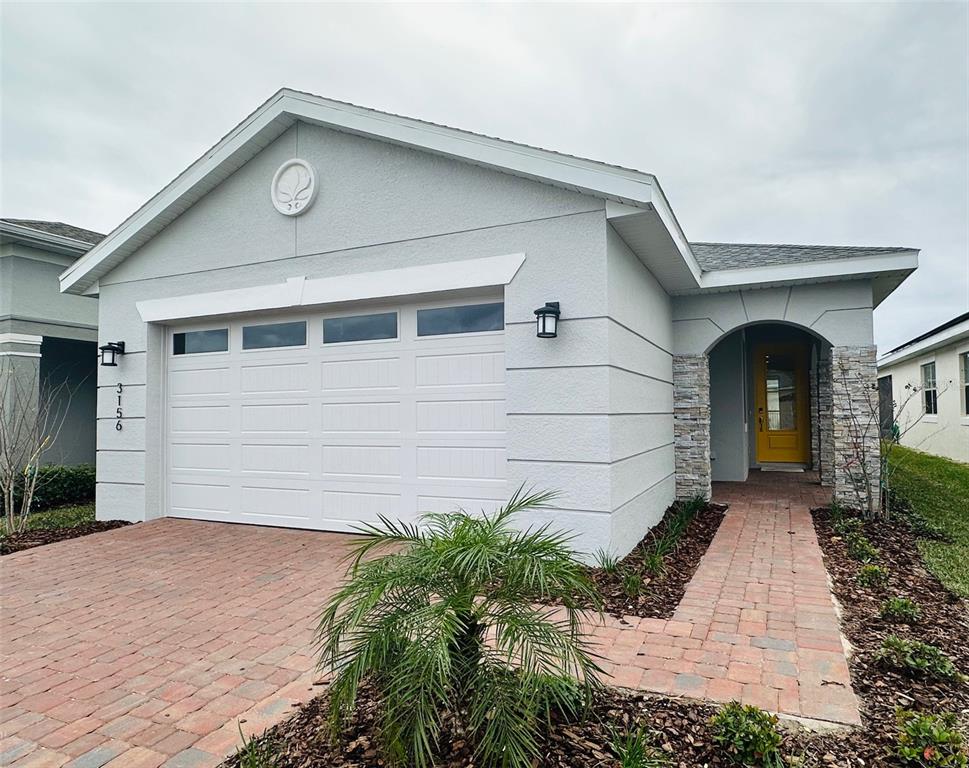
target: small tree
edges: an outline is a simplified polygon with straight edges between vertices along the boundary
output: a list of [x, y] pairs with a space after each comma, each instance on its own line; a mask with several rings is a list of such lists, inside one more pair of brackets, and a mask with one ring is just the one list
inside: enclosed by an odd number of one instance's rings
[[[364, 529], [371, 537], [355, 545], [347, 583], [329, 600], [322, 613], [317, 634], [321, 667], [331, 667], [330, 703], [335, 725], [354, 710], [361, 683], [370, 679], [378, 694], [381, 710], [380, 738], [385, 756], [393, 764], [426, 768], [434, 764], [442, 728], [448, 722], [476, 746], [477, 765], [515, 768], [533, 765], [539, 754], [540, 725], [555, 711], [575, 712], [597, 687], [599, 670], [587, 650], [580, 626], [581, 604], [597, 604], [597, 593], [567, 545], [571, 537], [549, 532], [547, 527], [521, 532], [510, 526], [513, 515], [547, 504], [552, 493], [525, 494], [521, 488], [505, 506], [493, 514], [477, 517], [461, 512], [425, 515], [419, 527], [381, 519], [381, 526]], [[552, 599], [564, 605], [564, 618], [555, 618], [555, 610], [535, 603]], [[370, 559], [372, 553], [388, 547], [390, 552]]]
[[[884, 416], [881, 412], [877, 383], [864, 386], [862, 403], [856, 403], [848, 396], [844, 405], [847, 421], [848, 450], [836, 457], [850, 484], [857, 508], [870, 518], [890, 519], [891, 511], [891, 498], [892, 478], [897, 469], [897, 462], [891, 461], [894, 449], [911, 430], [923, 421], [925, 408], [919, 408], [916, 417], [901, 424], [901, 420], [912, 401], [921, 399], [922, 387], [911, 383], [905, 385], [905, 394], [901, 401], [892, 400], [891, 425], [891, 438], [886, 440], [872, 440], [872, 434], [878, 434]], [[848, 386], [849, 368], [842, 363], [839, 368], [844, 391], [850, 391]], [[939, 398], [948, 388], [948, 384], [937, 391]]]
[[46, 455], [57, 440], [69, 410], [74, 390], [67, 381], [39, 388], [36, 375], [16, 370], [12, 363], [0, 359], [0, 492], [2, 496], [4, 528], [8, 535], [25, 531], [35, 494], [44, 481], [40, 471]]

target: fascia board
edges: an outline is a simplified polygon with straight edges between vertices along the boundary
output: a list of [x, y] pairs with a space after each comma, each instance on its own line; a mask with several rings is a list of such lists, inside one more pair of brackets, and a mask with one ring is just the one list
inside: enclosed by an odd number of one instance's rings
[[872, 276], [886, 272], [914, 271], [918, 265], [918, 251], [906, 250], [895, 253], [844, 259], [736, 269], [708, 271], [702, 274], [699, 289], [728, 289], [739, 290], [771, 284], [786, 284], [835, 279], [848, 279]]
[[881, 370], [949, 345], [953, 344], [965, 338], [969, 338], [969, 319], [943, 331], [936, 335], [905, 348], [889, 354], [877, 361], [878, 368]]
[[509, 284], [524, 262], [525, 254], [511, 254], [499, 256], [316, 279], [308, 279], [302, 276], [289, 278], [283, 283], [141, 301], [135, 304], [143, 322], [165, 322], [195, 318], [242, 314], [249, 312], [312, 306], [503, 285]]

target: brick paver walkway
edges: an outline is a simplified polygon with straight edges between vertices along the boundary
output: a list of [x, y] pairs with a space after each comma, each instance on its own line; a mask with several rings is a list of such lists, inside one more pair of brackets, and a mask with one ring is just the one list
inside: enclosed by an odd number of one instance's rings
[[809, 510], [830, 500], [830, 490], [819, 487], [815, 473], [792, 474], [752, 472], [748, 483], [715, 483], [714, 499], [731, 505], [671, 621], [628, 617], [623, 621], [609, 618], [593, 631], [616, 685], [668, 694], [725, 701], [736, 699], [778, 713], [849, 724], [860, 724], [857, 700], [852, 690], [838, 619]]
[[[87, 768], [194, 768], [214, 765], [237, 746], [240, 719], [246, 732], [261, 732], [314, 694], [313, 659], [308, 655], [316, 612], [343, 573], [344, 535], [165, 519], [30, 550], [3, 558], [0, 647], [0, 765]], [[752, 473], [749, 483], [715, 485], [715, 497], [731, 506], [672, 620], [610, 619], [593, 630], [615, 684], [667, 694], [749, 702], [776, 712], [844, 723], [859, 722], [832, 600], [808, 509], [828, 496], [811, 475]]]
[[168, 519], [164, 519], [12, 554], [2, 559], [2, 635], [0, 639], [0, 765], [135, 768], [192, 768], [215, 765], [239, 743], [238, 719], [247, 732], [258, 732], [292, 712], [293, 705], [314, 696], [314, 660], [308, 656], [316, 614], [331, 588], [340, 582], [345, 535]]

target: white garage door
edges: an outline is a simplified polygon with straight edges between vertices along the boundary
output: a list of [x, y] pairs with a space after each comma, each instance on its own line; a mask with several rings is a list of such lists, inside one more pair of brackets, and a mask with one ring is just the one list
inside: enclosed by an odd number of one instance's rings
[[341, 531], [380, 515], [411, 521], [422, 511], [493, 508], [506, 494], [503, 306], [499, 296], [449, 302], [355, 306], [338, 311], [239, 318], [171, 329], [168, 348], [167, 505], [171, 516]]

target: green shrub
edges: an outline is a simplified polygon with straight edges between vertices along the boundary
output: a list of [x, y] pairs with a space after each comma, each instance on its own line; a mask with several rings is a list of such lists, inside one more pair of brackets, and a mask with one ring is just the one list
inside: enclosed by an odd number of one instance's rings
[[665, 570], [665, 561], [662, 555], [655, 552], [653, 552], [646, 555], [644, 559], [643, 566], [644, 571], [654, 577], [659, 577]]
[[922, 678], [962, 680], [963, 677], [951, 659], [935, 646], [915, 640], [907, 640], [896, 635], [890, 635], [883, 642], [875, 657], [877, 662], [884, 666]]
[[899, 731], [897, 739], [896, 753], [903, 765], [921, 768], [967, 768], [967, 758], [962, 736], [957, 729], [956, 716], [951, 713], [936, 715], [901, 710], [898, 714]]
[[273, 768], [276, 764], [274, 746], [264, 733], [262, 737], [258, 739], [253, 735], [247, 740], [241, 728], [238, 724], [239, 733], [242, 744], [236, 751], [236, 756], [239, 768]]
[[733, 763], [738, 765], [774, 768], [784, 765], [780, 751], [781, 737], [777, 728], [778, 718], [753, 706], [733, 701], [726, 705], [710, 719], [713, 740]]
[[859, 534], [863, 534], [864, 524], [860, 518], [854, 517], [846, 517], [842, 516], [835, 519], [833, 527], [836, 533], [840, 536], [845, 537], [852, 533]]
[[900, 596], [896, 596], [888, 599], [882, 603], [880, 610], [880, 617], [888, 621], [911, 624], [915, 623], [921, 618], [921, 610], [918, 604], [911, 599]]
[[603, 549], [599, 549], [594, 554], [595, 565], [607, 574], [613, 574], [618, 573], [620, 561], [618, 557], [611, 555]]
[[651, 733], [641, 728], [631, 729], [622, 734], [614, 733], [612, 741], [612, 749], [619, 761], [618, 768], [666, 768], [671, 765], [670, 759], [664, 752], [653, 745]]
[[[516, 513], [547, 506], [553, 493], [526, 494], [521, 488], [507, 504], [493, 514], [471, 515], [461, 512], [427, 514], [417, 526], [381, 518], [380, 525], [361, 528], [369, 536], [353, 545], [346, 583], [327, 600], [316, 632], [321, 666], [333, 670], [329, 691], [331, 715], [335, 727], [354, 713], [361, 683], [372, 680], [379, 705], [378, 743], [388, 764], [428, 768], [436, 763], [442, 729], [454, 719], [473, 745], [475, 765], [526, 768], [539, 759], [541, 730], [556, 712], [573, 717], [589, 704], [599, 685], [599, 670], [587, 650], [587, 640], [579, 620], [579, 606], [599, 604], [598, 595], [583, 566], [572, 554], [569, 535], [551, 533], [547, 526], [520, 532], [511, 523]], [[553, 619], [537, 602], [561, 602], [567, 616]]]
[[851, 558], [864, 563], [870, 563], [876, 561], [879, 555], [878, 551], [865, 536], [857, 532], [849, 532], [845, 537], [845, 541], [848, 553]]
[[[40, 468], [31, 508], [32, 513], [56, 507], [88, 503], [94, 500], [96, 486], [94, 465], [85, 465], [67, 466], [51, 465]], [[22, 486], [15, 489], [15, 502], [19, 506], [22, 496]]]
[[881, 566], [870, 564], [862, 566], [859, 571], [857, 577], [859, 584], [867, 588], [878, 589], [884, 588], [888, 583], [889, 575], [887, 570]]
[[643, 593], [645, 587], [642, 574], [634, 570], [628, 570], [623, 574], [622, 579], [623, 589], [626, 595], [631, 598], [638, 597]]

